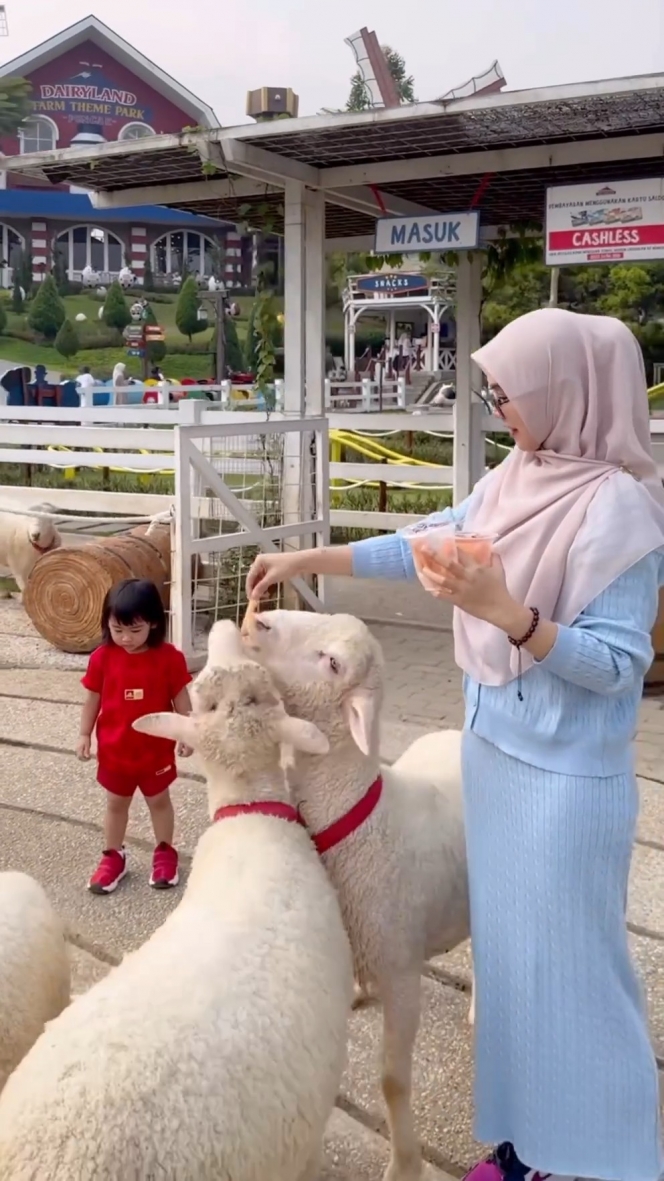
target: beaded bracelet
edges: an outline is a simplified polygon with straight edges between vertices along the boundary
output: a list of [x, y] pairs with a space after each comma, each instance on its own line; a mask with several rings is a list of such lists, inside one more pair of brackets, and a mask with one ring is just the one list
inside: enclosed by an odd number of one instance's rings
[[525, 634], [519, 639], [508, 636], [509, 643], [517, 649], [518, 656], [517, 671], [517, 695], [519, 700], [523, 702], [522, 685], [522, 647], [532, 638], [536, 631], [540, 621], [540, 614], [539, 609], [535, 607], [531, 607], [532, 620], [529, 628]]

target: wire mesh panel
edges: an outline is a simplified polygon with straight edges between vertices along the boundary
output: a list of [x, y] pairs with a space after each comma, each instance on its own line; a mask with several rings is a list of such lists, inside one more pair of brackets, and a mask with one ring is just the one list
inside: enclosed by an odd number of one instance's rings
[[[204, 653], [207, 633], [216, 619], [229, 618], [239, 624], [246, 609], [245, 577], [253, 560], [261, 550], [296, 548], [328, 542], [329, 518], [327, 507], [328, 440], [326, 420], [263, 421], [249, 424], [178, 427], [176, 433], [176, 510], [172, 608], [173, 638], [190, 658]], [[322, 603], [307, 584], [300, 584], [298, 591], [309, 607], [320, 610]], [[279, 606], [282, 592], [276, 587], [264, 604], [266, 608]]]

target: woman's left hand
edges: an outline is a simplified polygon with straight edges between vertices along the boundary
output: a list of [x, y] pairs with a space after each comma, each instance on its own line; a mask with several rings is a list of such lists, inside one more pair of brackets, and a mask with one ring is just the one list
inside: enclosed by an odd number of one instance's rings
[[456, 558], [437, 557], [438, 570], [426, 565], [419, 574], [420, 581], [427, 591], [435, 596], [454, 605], [474, 617], [492, 622], [503, 618], [506, 610], [515, 605], [508, 591], [503, 565], [499, 557], [494, 555], [490, 566], [480, 565], [464, 553], [458, 553]]

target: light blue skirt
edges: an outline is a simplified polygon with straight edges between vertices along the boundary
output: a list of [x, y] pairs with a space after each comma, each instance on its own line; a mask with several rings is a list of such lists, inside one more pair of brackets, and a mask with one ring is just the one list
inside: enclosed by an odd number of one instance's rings
[[476, 993], [476, 1139], [489, 1143], [511, 1142], [523, 1163], [542, 1172], [607, 1181], [658, 1181], [662, 1170], [657, 1067], [649, 1039], [643, 996], [629, 953], [625, 914], [630, 863], [638, 809], [637, 783], [631, 775], [607, 778], [571, 777], [543, 771], [508, 756], [467, 730], [463, 740], [463, 765]]

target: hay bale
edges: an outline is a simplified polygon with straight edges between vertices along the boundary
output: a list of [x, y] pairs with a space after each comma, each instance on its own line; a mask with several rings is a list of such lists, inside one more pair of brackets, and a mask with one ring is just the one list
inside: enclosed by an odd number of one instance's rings
[[113, 585], [128, 578], [147, 578], [156, 583], [163, 600], [167, 599], [171, 565], [166, 566], [156, 548], [144, 539], [127, 534], [119, 537], [100, 539], [75, 548], [63, 547], [43, 555], [34, 567], [23, 596], [23, 605], [31, 621], [42, 636], [55, 647], [68, 653], [88, 653], [101, 643], [100, 624], [104, 598]]

